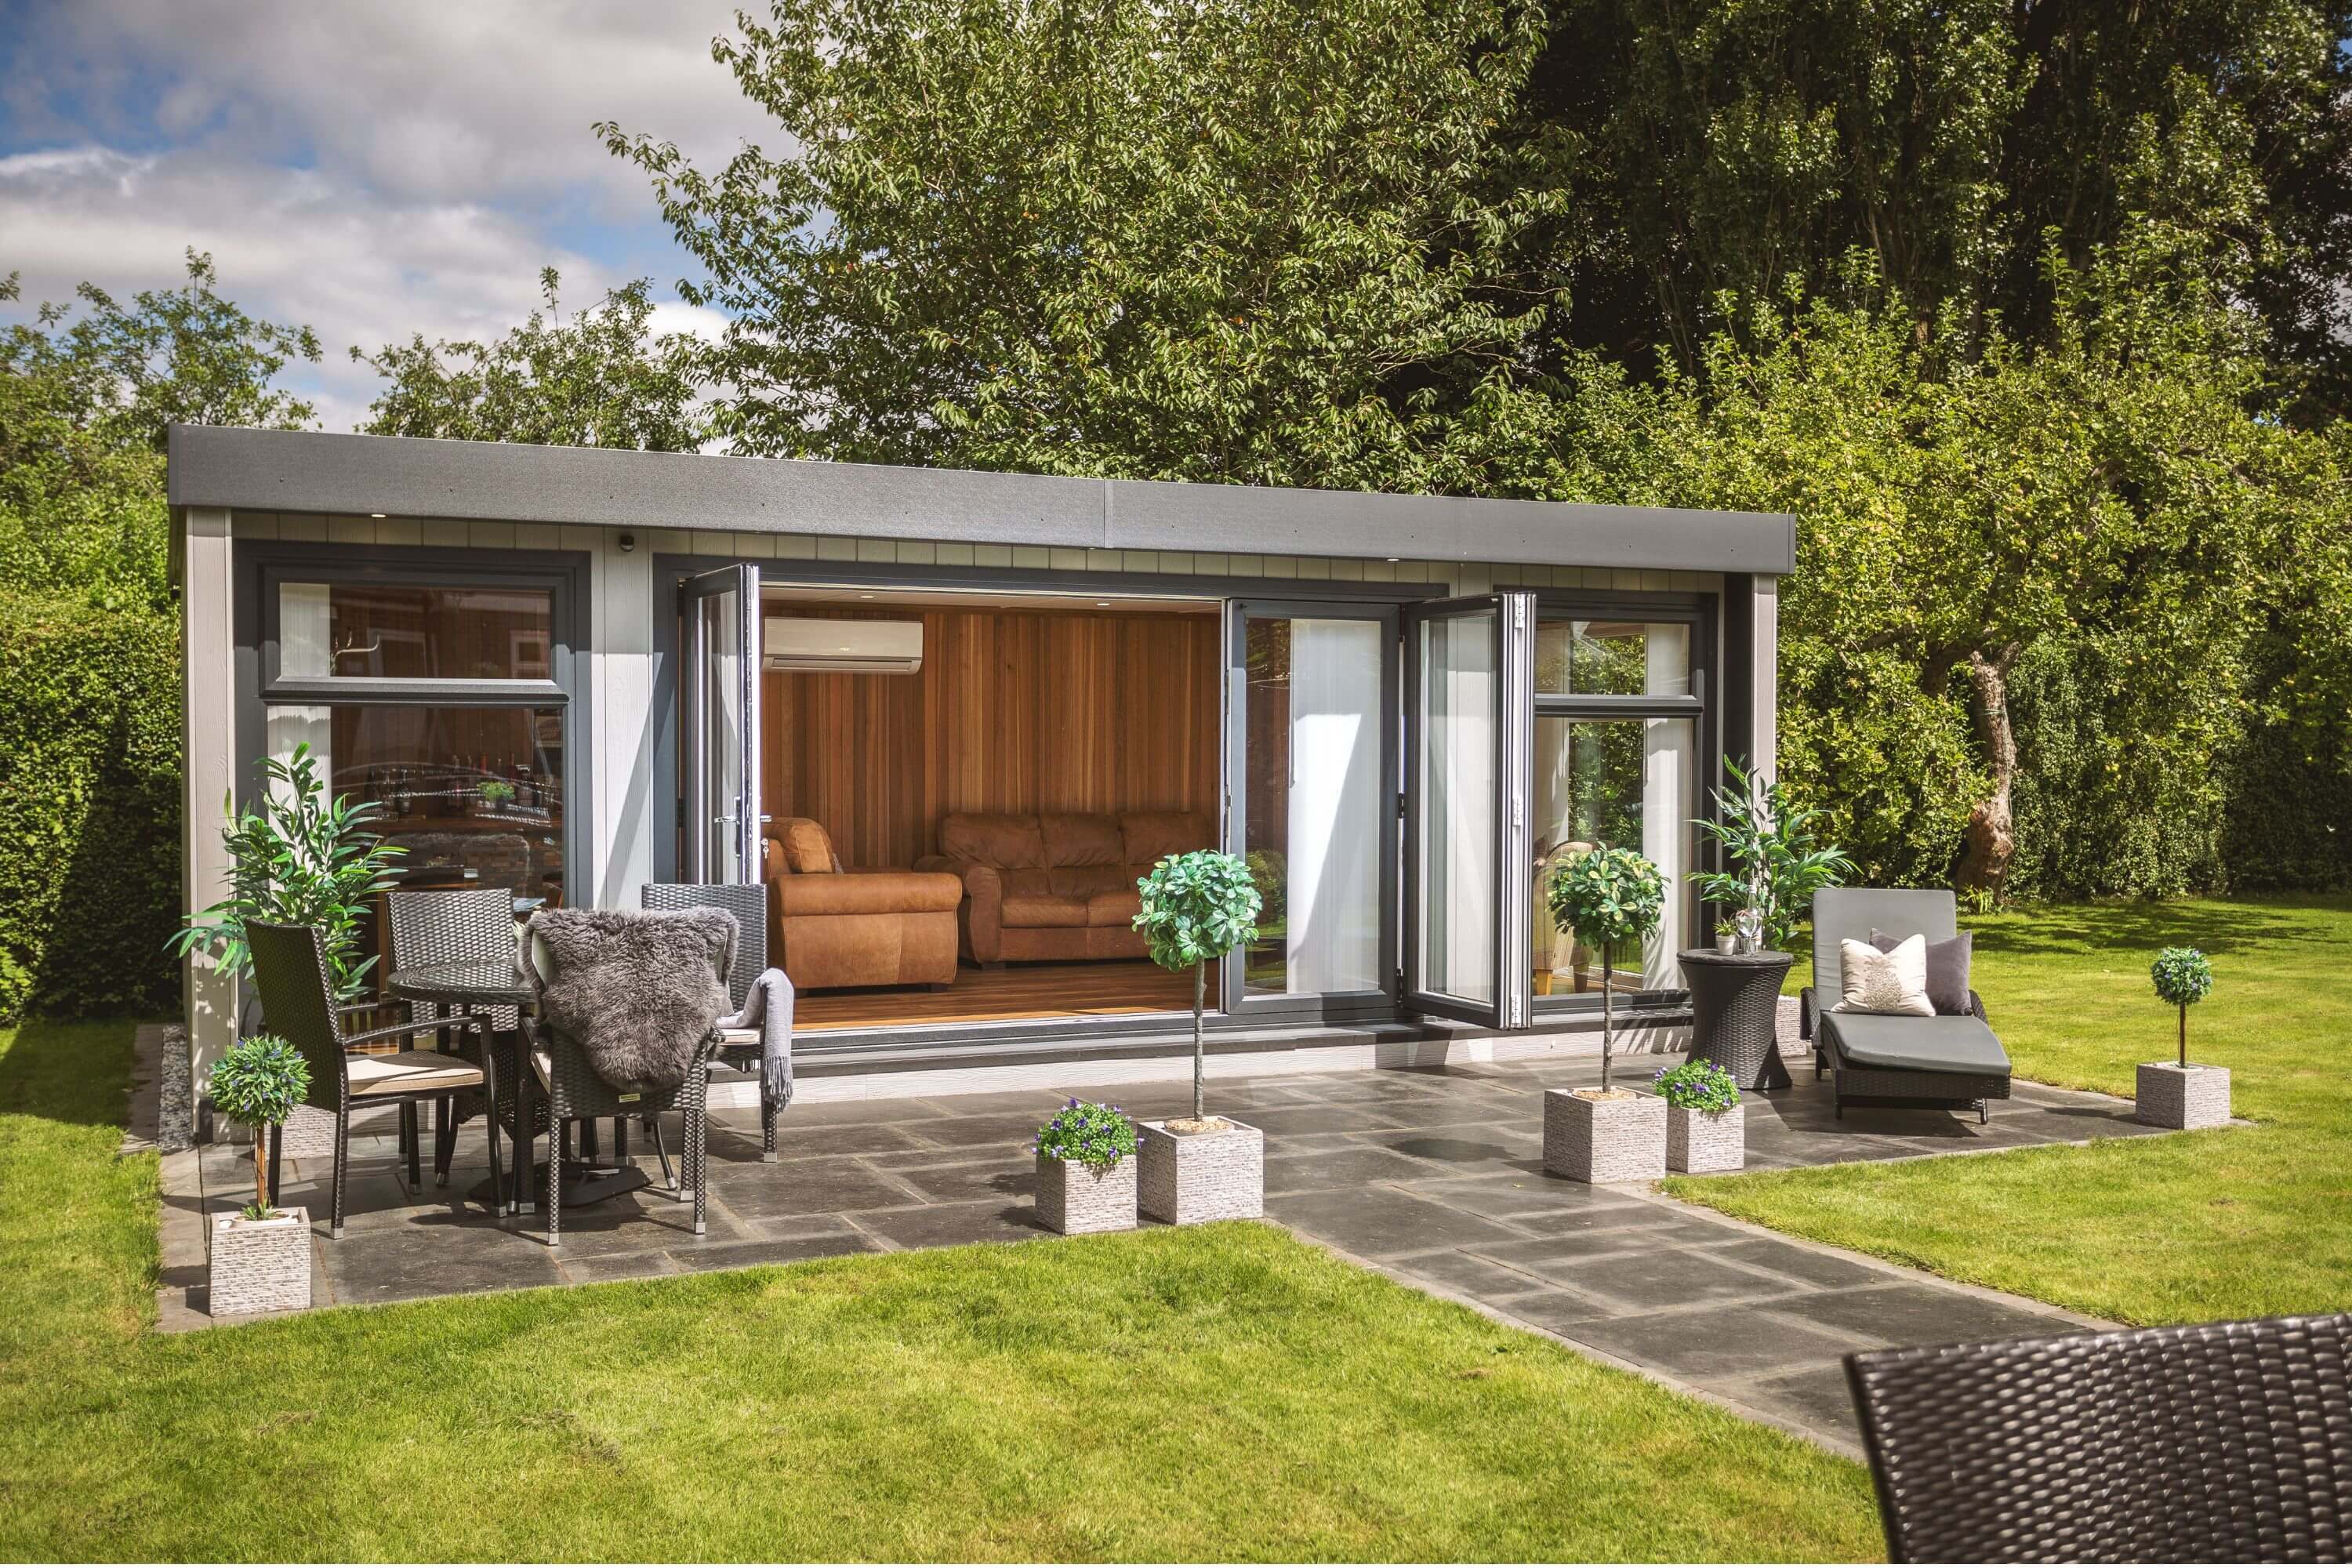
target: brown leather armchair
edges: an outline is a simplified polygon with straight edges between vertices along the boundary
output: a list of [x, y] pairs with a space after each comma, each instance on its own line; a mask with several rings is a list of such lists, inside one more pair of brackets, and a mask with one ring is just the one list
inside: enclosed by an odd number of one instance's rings
[[786, 818], [767, 826], [763, 876], [767, 888], [772, 955], [799, 989], [953, 984], [957, 972], [958, 908], [965, 889], [953, 876], [909, 870], [850, 871], [843, 869], [822, 826], [807, 818]]

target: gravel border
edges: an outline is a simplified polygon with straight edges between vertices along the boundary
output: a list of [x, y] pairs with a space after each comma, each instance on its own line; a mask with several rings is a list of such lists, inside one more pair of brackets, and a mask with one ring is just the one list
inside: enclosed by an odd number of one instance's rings
[[184, 1025], [170, 1025], [163, 1031], [158, 1075], [158, 1105], [157, 1148], [163, 1153], [176, 1152], [194, 1147], [194, 1100], [187, 1032]]

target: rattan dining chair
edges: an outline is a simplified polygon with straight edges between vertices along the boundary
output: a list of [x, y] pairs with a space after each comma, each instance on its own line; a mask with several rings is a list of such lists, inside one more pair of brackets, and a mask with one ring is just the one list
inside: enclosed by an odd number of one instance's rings
[[420, 1100], [438, 1100], [460, 1090], [478, 1090], [488, 1098], [493, 1213], [502, 1213], [506, 1204], [499, 1168], [494, 1079], [480, 1066], [454, 1055], [425, 1049], [370, 1055], [363, 1047], [405, 1041], [445, 1029], [480, 1035], [485, 1022], [473, 1016], [417, 1021], [359, 1031], [346, 1030], [345, 1019], [375, 1009], [377, 1004], [338, 1005], [324, 944], [314, 928], [247, 921], [245, 930], [268, 1029], [295, 1047], [310, 1069], [306, 1102], [335, 1115], [331, 1235], [340, 1239], [343, 1232], [351, 1113], [361, 1105], [396, 1104], [410, 1111]]
[[[531, 1068], [522, 1086], [525, 1099], [542, 1110], [551, 1142], [542, 1202], [548, 1246], [561, 1246], [562, 1184], [566, 1129], [575, 1121], [584, 1128], [597, 1118], [652, 1120], [672, 1111], [681, 1114], [685, 1135], [673, 1196], [694, 1201], [693, 1234], [704, 1235], [707, 1227], [706, 1162], [708, 1073], [717, 1047], [718, 1030], [712, 1027], [681, 1082], [671, 1089], [624, 1090], [598, 1075], [579, 1041], [547, 1022], [543, 1016], [522, 1020]], [[535, 934], [529, 938], [533, 982], [543, 989], [556, 972], [551, 952]], [[528, 1174], [533, 1168], [529, 1142], [518, 1142], [516, 1169]], [[530, 1127], [538, 1116], [528, 1110], [520, 1123]]]
[[2216, 1562], [2345, 1561], [2352, 1533], [2352, 1312], [1855, 1353], [1845, 1360], [1878, 1497], [1890, 1559], [1895, 1562]]
[[[767, 952], [767, 889], [763, 884], [651, 884], [640, 887], [641, 908], [650, 910], [678, 910], [703, 907], [721, 909], [735, 918], [739, 932], [733, 964], [722, 979], [728, 987], [731, 1005], [739, 1013], [745, 1007], [753, 984], [769, 966]], [[732, 1069], [749, 1071], [761, 1078], [761, 1118], [764, 1163], [777, 1162], [777, 1120], [781, 1107], [770, 1097], [761, 1068], [762, 1045], [760, 1031], [751, 1029], [722, 1029], [718, 1059]]]
[[[387, 894], [391, 971], [455, 963], [487, 963], [513, 960], [516, 942], [512, 889], [467, 888], [459, 889], [394, 890]], [[457, 1129], [477, 1109], [454, 1098], [436, 1105], [436, 1184], [446, 1185]], [[402, 1108], [404, 1150], [410, 1157], [412, 1181], [416, 1179], [417, 1127], [414, 1104]], [[518, 1026], [518, 1009], [500, 1005], [483, 1010], [489, 1028], [509, 1038]], [[431, 1002], [409, 1003], [412, 1018], [420, 1021], [460, 1015]], [[513, 1080], [511, 1062], [505, 1065], [511, 1096]]]

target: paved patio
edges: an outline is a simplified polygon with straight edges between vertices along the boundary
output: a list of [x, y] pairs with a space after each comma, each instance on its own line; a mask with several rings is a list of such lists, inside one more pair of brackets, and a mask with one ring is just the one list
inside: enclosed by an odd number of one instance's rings
[[[1598, 1062], [1582, 1057], [1492, 1065], [1212, 1080], [1212, 1107], [1265, 1131], [1268, 1217], [1372, 1267], [1853, 1453], [1855, 1436], [1838, 1358], [1856, 1348], [2057, 1331], [2092, 1321], [1756, 1230], [1643, 1189], [1591, 1187], [1544, 1174], [1539, 1146], [1541, 1089], [1597, 1082]], [[546, 1248], [534, 1214], [501, 1224], [458, 1196], [487, 1171], [478, 1125], [467, 1128], [449, 1188], [408, 1188], [388, 1125], [355, 1142], [345, 1239], [325, 1240], [325, 1161], [289, 1161], [284, 1197], [315, 1217], [315, 1304], [370, 1303], [499, 1289], [635, 1279], [860, 1252], [1045, 1237], [1032, 1218], [1029, 1138], [1065, 1090], [794, 1105], [782, 1120], [782, 1162], [761, 1164], [754, 1111], [713, 1113], [709, 1234], [692, 1236], [689, 1206], [649, 1190], [565, 1214], [562, 1249]], [[1750, 1169], [1937, 1156], [2100, 1138], [2158, 1135], [2131, 1120], [2128, 1101], [2021, 1083], [1987, 1126], [1938, 1111], [1851, 1110], [1843, 1123], [1801, 1058], [1792, 1090], [1746, 1097]], [[205, 1325], [201, 1215], [231, 1210], [251, 1194], [249, 1153], [217, 1145], [166, 1160], [163, 1327]], [[1068, 1089], [1152, 1118], [1189, 1110], [1189, 1085]], [[1634, 1058], [1630, 1075], [1645, 1077], [1656, 1059]]]

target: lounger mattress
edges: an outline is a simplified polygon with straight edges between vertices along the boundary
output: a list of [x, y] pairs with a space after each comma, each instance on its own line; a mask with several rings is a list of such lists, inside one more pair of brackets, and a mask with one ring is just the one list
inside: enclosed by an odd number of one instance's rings
[[1822, 1016], [1822, 1026], [1834, 1033], [1837, 1052], [1848, 1066], [1881, 1070], [1996, 1076], [2009, 1076], [2012, 1066], [1996, 1036], [1982, 1019], [1973, 1016], [1927, 1016], [1832, 1012]]

